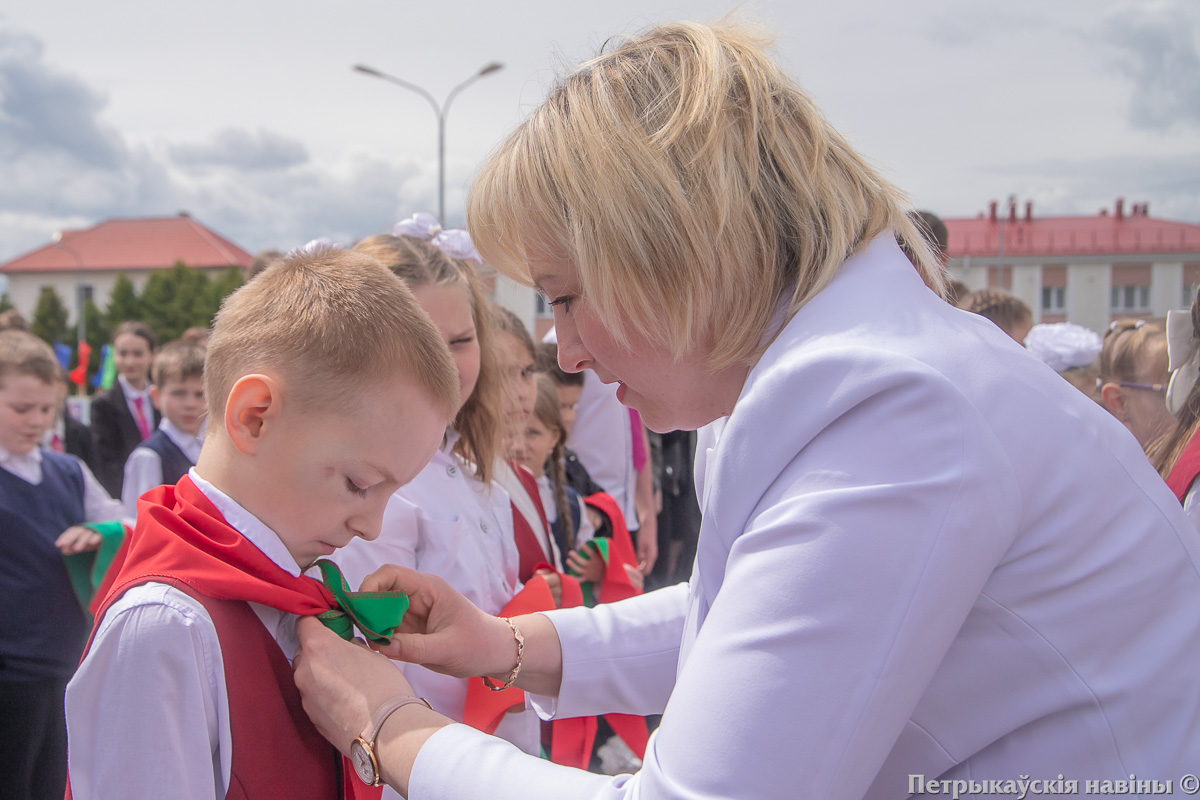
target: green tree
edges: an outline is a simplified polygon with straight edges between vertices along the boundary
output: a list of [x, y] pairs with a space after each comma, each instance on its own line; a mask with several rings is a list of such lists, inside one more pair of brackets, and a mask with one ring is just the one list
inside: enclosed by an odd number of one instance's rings
[[[101, 352], [102, 346], [109, 343], [112, 329], [105, 316], [89, 297], [86, 302], [84, 311], [86, 328], [85, 337], [91, 349], [88, 372], [89, 378], [97, 372], [101, 363]], [[72, 364], [78, 363], [78, 347], [76, 343]], [[89, 381], [87, 388], [90, 393], [92, 388]]]
[[223, 300], [243, 285], [244, 279], [242, 270], [236, 267], [232, 267], [222, 273], [209, 278], [209, 288], [206, 306], [204, 310], [204, 318], [196, 321], [194, 325], [204, 325], [210, 327]]
[[6, 291], [4, 294], [0, 294], [0, 312], [6, 311], [14, 307]]
[[128, 320], [137, 320], [142, 318], [142, 305], [132, 282], [124, 273], [120, 273], [117, 277], [109, 297], [109, 301], [105, 316], [108, 328], [113, 330], [121, 323]]
[[32, 332], [50, 344], [67, 341], [67, 321], [68, 313], [61, 299], [52, 287], [42, 287], [31, 323]]
[[[192, 306], [196, 301], [197, 289], [202, 293], [205, 287], [197, 284], [195, 272], [179, 261], [172, 269], [151, 272], [141, 295], [143, 321], [152, 328], [163, 342], [177, 338], [190, 324]], [[203, 275], [197, 275], [203, 281]]]

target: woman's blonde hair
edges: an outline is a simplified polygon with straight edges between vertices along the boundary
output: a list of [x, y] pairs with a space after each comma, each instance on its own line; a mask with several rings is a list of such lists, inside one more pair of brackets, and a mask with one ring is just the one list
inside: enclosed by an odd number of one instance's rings
[[567, 258], [578, 270], [583, 295], [619, 343], [626, 344], [630, 326], [680, 356], [700, 345], [713, 369], [755, 360], [763, 351], [777, 304], [786, 297], [788, 318], [828, 284], [842, 262], [862, 245], [889, 228], [913, 245], [924, 280], [940, 293], [944, 284], [942, 269], [907, 216], [901, 193], [876, 173], [825, 120], [811, 99], [766, 53], [769, 37], [746, 25], [724, 22], [714, 26], [682, 22], [657, 27], [584, 64], [554, 87], [546, 101], [488, 158], [472, 187], [466, 212], [473, 239], [486, 260], [510, 277], [529, 282], [529, 258]]
[[362, 240], [352, 249], [374, 257], [390, 269], [412, 290], [431, 285], [463, 287], [469, 298], [480, 351], [480, 368], [474, 390], [465, 401], [454, 420], [453, 427], [460, 437], [455, 447], [456, 452], [471, 463], [475, 476], [485, 484], [492, 480], [496, 457], [503, 452], [504, 428], [503, 410], [506, 387], [500, 364], [491, 305], [483, 294], [477, 274], [472, 264], [450, 258], [432, 244], [410, 236], [375, 235]]
[[[1200, 380], [1191, 389], [1183, 405], [1175, 415], [1175, 423], [1172, 428], [1147, 447], [1147, 454], [1155, 468], [1163, 478], [1167, 479], [1192, 438], [1200, 431]], [[1194, 337], [1200, 337], [1200, 289], [1198, 289], [1190, 308], [1190, 315]]]

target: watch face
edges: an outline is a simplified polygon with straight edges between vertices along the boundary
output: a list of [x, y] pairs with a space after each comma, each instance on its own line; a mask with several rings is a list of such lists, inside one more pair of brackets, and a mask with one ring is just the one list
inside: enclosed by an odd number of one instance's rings
[[350, 760], [357, 775], [366, 785], [374, 785], [377, 777], [373, 759], [367, 747], [361, 738], [352, 742], [350, 749]]

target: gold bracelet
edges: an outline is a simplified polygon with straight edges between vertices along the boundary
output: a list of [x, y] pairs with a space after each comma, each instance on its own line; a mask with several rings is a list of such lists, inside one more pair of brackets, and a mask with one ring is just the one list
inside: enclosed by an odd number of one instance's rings
[[517, 658], [516, 663], [506, 682], [502, 685], [496, 685], [489, 676], [483, 676], [482, 680], [484, 684], [489, 690], [496, 691], [501, 691], [512, 687], [516, 680], [522, 665], [522, 661], [524, 646], [524, 637], [511, 618], [504, 618], [504, 620], [512, 630], [517, 644]]

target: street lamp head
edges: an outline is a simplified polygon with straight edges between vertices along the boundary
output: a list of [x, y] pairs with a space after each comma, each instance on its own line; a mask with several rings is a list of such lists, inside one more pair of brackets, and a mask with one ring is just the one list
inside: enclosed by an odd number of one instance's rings
[[373, 68], [360, 64], [352, 66], [354, 70], [362, 73], [376, 77], [384, 77], [381, 72]]
[[484, 67], [479, 71], [478, 76], [482, 77], [493, 73], [503, 69], [504, 65], [499, 62], [491, 62]]

